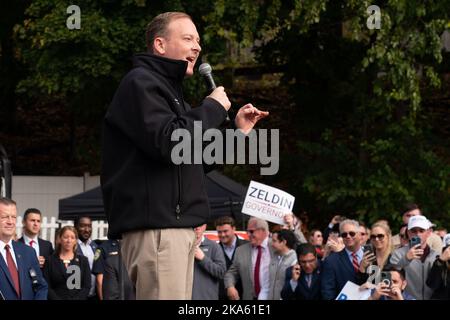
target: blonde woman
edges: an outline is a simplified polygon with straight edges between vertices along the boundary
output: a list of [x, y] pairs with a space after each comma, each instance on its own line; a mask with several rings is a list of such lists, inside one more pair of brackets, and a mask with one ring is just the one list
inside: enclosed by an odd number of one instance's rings
[[360, 265], [360, 268], [358, 278], [358, 282], [361, 283], [367, 281], [368, 275], [366, 272], [367, 268], [371, 265], [376, 265], [382, 270], [388, 263], [393, 249], [392, 246], [392, 234], [390, 228], [388, 224], [383, 222], [378, 222], [371, 226], [370, 239], [371, 248], [368, 248], [364, 251], [364, 255]]
[[45, 261], [44, 268], [44, 276], [48, 284], [48, 300], [86, 300], [89, 293], [91, 275], [89, 265], [87, 258], [76, 254], [78, 234], [75, 228], [71, 226], [65, 226], [58, 233], [55, 252]]

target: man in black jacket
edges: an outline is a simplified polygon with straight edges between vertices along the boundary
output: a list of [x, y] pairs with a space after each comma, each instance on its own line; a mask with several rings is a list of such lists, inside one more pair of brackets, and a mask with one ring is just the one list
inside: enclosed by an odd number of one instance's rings
[[[135, 287], [137, 299], [191, 299], [195, 240], [193, 228], [206, 223], [209, 211], [202, 164], [173, 164], [171, 152], [176, 143], [171, 138], [176, 129], [183, 129], [193, 135], [195, 121], [201, 121], [203, 130], [219, 127], [224, 121], [231, 106], [223, 87], [219, 87], [203, 100], [201, 105], [193, 109], [183, 100], [182, 83], [184, 77], [193, 75], [195, 63], [201, 51], [198, 32], [190, 17], [184, 13], [170, 12], [156, 16], [147, 28], [147, 45], [149, 53], [134, 56], [134, 67], [122, 80], [105, 117], [103, 133], [103, 158], [101, 179], [104, 203], [109, 225], [109, 238], [122, 238], [122, 251], [124, 263]], [[248, 104], [239, 110], [234, 121], [237, 128], [248, 134], [258, 120], [269, 115]]]

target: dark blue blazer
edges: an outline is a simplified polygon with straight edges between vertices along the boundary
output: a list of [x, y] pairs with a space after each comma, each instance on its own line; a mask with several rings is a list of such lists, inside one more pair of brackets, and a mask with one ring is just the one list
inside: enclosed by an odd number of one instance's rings
[[345, 249], [337, 253], [333, 252], [326, 258], [323, 264], [322, 273], [322, 280], [321, 284], [322, 292], [322, 298], [325, 300], [334, 300], [348, 281], [355, 283], [357, 283], [356, 274]]
[[[18, 269], [21, 294], [20, 300], [46, 300], [47, 299], [48, 287], [46, 282], [43, 277], [36, 254], [34, 249], [20, 242], [12, 241], [14, 251]], [[19, 299], [15, 290], [12, 279], [5, 261], [2, 255], [0, 255], [0, 290], [5, 300], [19, 300]], [[30, 274], [31, 268], [36, 272], [38, 283], [36, 286], [36, 291], [33, 291], [32, 280]]]
[[308, 287], [305, 276], [306, 274], [302, 271], [295, 291], [292, 291], [292, 288], [290, 284], [290, 280], [292, 279], [292, 271], [293, 267], [289, 267], [286, 271], [285, 283], [283, 288], [281, 292], [281, 296], [283, 300], [321, 300], [321, 268], [319, 263], [319, 265], [312, 274], [312, 278], [311, 287]]

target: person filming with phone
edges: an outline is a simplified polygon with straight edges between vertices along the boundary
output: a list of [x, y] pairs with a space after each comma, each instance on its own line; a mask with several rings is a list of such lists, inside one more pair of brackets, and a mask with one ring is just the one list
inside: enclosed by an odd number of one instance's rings
[[371, 295], [368, 300], [415, 300], [415, 298], [406, 292], [407, 282], [404, 270], [395, 268], [391, 266], [387, 266], [382, 273], [381, 280], [373, 290]]
[[433, 291], [426, 283], [427, 278], [432, 266], [438, 255], [439, 254], [427, 245], [427, 240], [431, 233], [432, 223], [424, 216], [418, 215], [410, 218], [408, 224], [408, 231], [409, 245], [399, 248], [393, 252], [390, 263], [397, 267], [404, 269], [408, 286], [405, 290], [417, 300], [427, 300], [431, 298]]
[[359, 272], [357, 276], [357, 283], [361, 284], [367, 281], [370, 272], [367, 268], [371, 265], [377, 266], [381, 271], [389, 261], [391, 256], [392, 248], [391, 242], [392, 236], [390, 228], [386, 223], [378, 222], [373, 224], [370, 232], [370, 243], [363, 246], [364, 255], [362, 260], [360, 266]]

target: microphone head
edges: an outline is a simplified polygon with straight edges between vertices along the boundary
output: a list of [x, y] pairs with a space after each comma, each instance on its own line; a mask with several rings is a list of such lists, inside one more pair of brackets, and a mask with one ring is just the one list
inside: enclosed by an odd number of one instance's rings
[[198, 69], [200, 74], [203, 75], [211, 74], [212, 70], [211, 66], [207, 63], [202, 63], [199, 67]]

